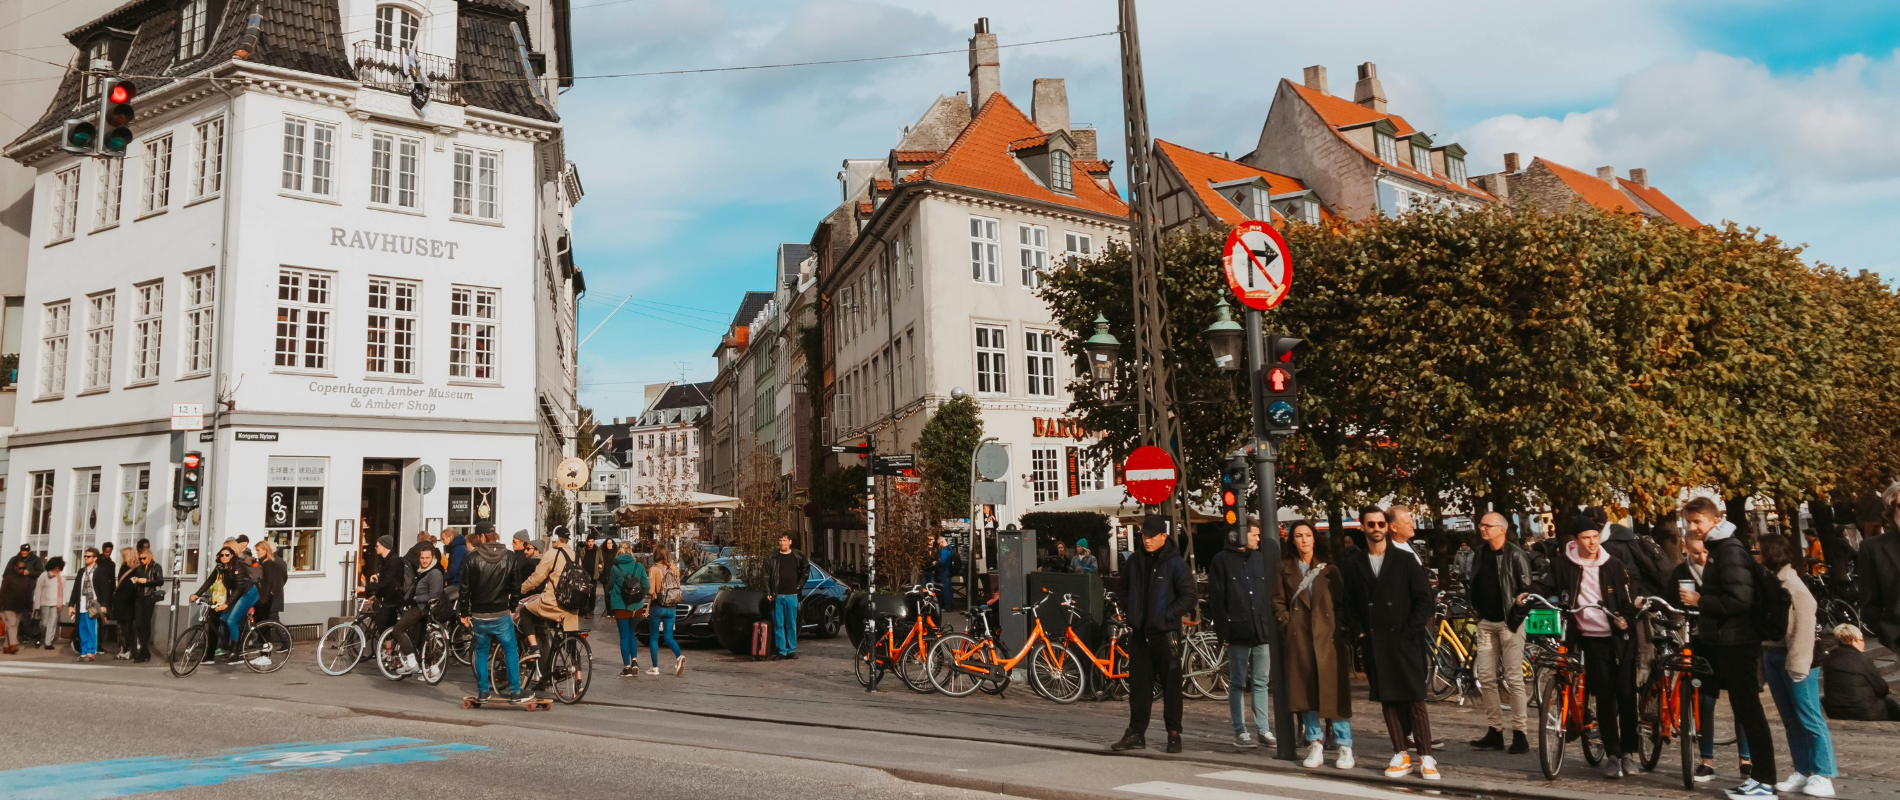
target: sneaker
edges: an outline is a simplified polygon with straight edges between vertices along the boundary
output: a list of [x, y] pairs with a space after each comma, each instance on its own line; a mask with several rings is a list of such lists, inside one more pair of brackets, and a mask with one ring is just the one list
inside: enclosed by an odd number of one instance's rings
[[1423, 779], [1430, 781], [1440, 780], [1442, 777], [1437, 768], [1434, 756], [1422, 756], [1420, 760], [1420, 774]]
[[1262, 729], [1259, 733], [1257, 738], [1263, 746], [1271, 748], [1277, 748], [1277, 739], [1270, 730]]
[[675, 659], [673, 666], [673, 674], [680, 677], [683, 673], [685, 662], [685, 657], [682, 655]]
[[1234, 745], [1237, 749], [1248, 750], [1256, 748], [1256, 743], [1253, 736], [1250, 732], [1242, 731], [1235, 736]]
[[1469, 746], [1478, 750], [1503, 750], [1504, 746], [1502, 731], [1494, 727], [1490, 727], [1483, 736], [1476, 740], [1468, 741]]
[[250, 660], [249, 664], [252, 666], [261, 668], [270, 666], [270, 661], [268, 657], [262, 656], [261, 655]]
[[1608, 780], [1617, 780], [1625, 776], [1621, 757], [1609, 757], [1604, 760], [1599, 769], [1602, 777]]
[[1736, 788], [1727, 790], [1725, 794], [1731, 800], [1752, 800], [1756, 798], [1772, 798], [1777, 795], [1772, 787], [1759, 783], [1751, 778]]
[[419, 667], [415, 656], [411, 655], [403, 657], [402, 664], [404, 671], [413, 673], [419, 671]]
[[1506, 752], [1513, 755], [1524, 754], [1529, 751], [1529, 747], [1527, 739], [1525, 735], [1522, 731], [1513, 731], [1512, 737], [1512, 741]]
[[623, 666], [622, 670], [619, 673], [619, 677], [626, 678], [634, 676], [636, 672], [634, 668], [630, 666]]
[[1823, 776], [1810, 776], [1802, 790], [1803, 794], [1814, 797], [1833, 797], [1835, 792], [1830, 778]]
[[1717, 775], [1711, 764], [1700, 764], [1695, 768], [1693, 778], [1695, 782], [1709, 782]]
[[121, 651], [114, 656], [114, 660], [131, 660], [131, 654], [125, 651]]
[[475, 702], [478, 704], [484, 704], [489, 702], [493, 699], [491, 693], [487, 692], [480, 692], [475, 698]]
[[1130, 750], [1146, 749], [1145, 737], [1142, 733], [1127, 731], [1121, 739], [1111, 745], [1111, 750], [1118, 752]]
[[510, 699], [510, 704], [524, 705], [536, 702], [537, 698], [533, 692], [523, 692]]
[[659, 670], [656, 665], [655, 667], [649, 668], [646, 672], [647, 675], [659, 675]]
[[1797, 772], [1791, 772], [1788, 777], [1775, 784], [1776, 792], [1797, 792], [1803, 789], [1809, 781], [1809, 777]]
[[1301, 765], [1307, 768], [1316, 768], [1323, 765], [1324, 751], [1323, 742], [1316, 740], [1309, 743], [1308, 753]]
[[1335, 764], [1336, 768], [1343, 769], [1352, 769], [1356, 766], [1351, 747], [1338, 747], [1338, 755]]
[[1182, 752], [1182, 745], [1181, 734], [1178, 732], [1169, 732], [1168, 739], [1165, 751], [1171, 754], [1177, 754]]
[[1395, 753], [1385, 772], [1385, 776], [1389, 778], [1402, 778], [1411, 773], [1413, 765], [1408, 752]]

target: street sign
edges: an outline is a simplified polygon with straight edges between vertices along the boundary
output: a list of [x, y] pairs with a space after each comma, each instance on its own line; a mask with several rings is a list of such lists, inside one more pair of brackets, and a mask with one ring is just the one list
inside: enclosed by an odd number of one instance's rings
[[1289, 248], [1279, 231], [1266, 222], [1246, 220], [1230, 232], [1223, 251], [1223, 265], [1228, 284], [1238, 301], [1248, 307], [1261, 310], [1273, 308], [1285, 299], [1290, 290], [1292, 271]]
[[999, 481], [1005, 479], [1009, 472], [1009, 456], [1008, 449], [999, 443], [991, 442], [980, 446], [976, 454], [976, 469], [980, 477], [987, 481]]
[[170, 430], [179, 431], [195, 431], [204, 429], [204, 420], [203, 405], [199, 403], [173, 403], [172, 408], [172, 413], [170, 421]]
[[921, 478], [911, 475], [905, 475], [894, 478], [894, 483], [899, 492], [909, 495], [913, 495], [919, 492], [921, 488]]
[[1173, 458], [1163, 449], [1153, 446], [1142, 446], [1131, 453], [1124, 464], [1124, 477], [1128, 491], [1133, 498], [1145, 505], [1160, 505], [1174, 493], [1178, 478], [1178, 472]]
[[570, 491], [578, 491], [586, 485], [589, 478], [590, 470], [585, 461], [577, 457], [569, 457], [560, 462], [557, 468], [557, 483], [564, 489]]
[[972, 484], [972, 493], [975, 503], [979, 505], [1008, 505], [1007, 493], [1008, 485], [1005, 481], [994, 481], [980, 480]]
[[238, 431], [234, 433], [234, 441], [245, 442], [277, 442], [280, 438], [279, 433], [274, 431]]
[[432, 491], [436, 483], [436, 477], [434, 469], [426, 464], [418, 467], [413, 478], [415, 490], [420, 494], [427, 495]]
[[871, 453], [869, 445], [833, 445], [828, 447], [829, 451], [835, 454], [856, 454], [861, 455]]
[[902, 475], [907, 471], [915, 469], [915, 454], [897, 454], [886, 456], [873, 456], [872, 473], [876, 475]]
[[580, 491], [576, 493], [576, 499], [578, 503], [595, 504], [602, 504], [606, 502], [606, 494], [604, 490], [596, 490], [592, 491]]

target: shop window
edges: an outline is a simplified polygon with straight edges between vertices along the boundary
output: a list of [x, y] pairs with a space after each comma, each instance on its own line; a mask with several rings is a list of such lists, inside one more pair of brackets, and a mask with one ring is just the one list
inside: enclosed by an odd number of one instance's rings
[[293, 573], [315, 571], [321, 568], [319, 560], [324, 523], [324, 494], [327, 482], [328, 458], [303, 458], [271, 457], [268, 462], [265, 535], [278, 549], [279, 556]]

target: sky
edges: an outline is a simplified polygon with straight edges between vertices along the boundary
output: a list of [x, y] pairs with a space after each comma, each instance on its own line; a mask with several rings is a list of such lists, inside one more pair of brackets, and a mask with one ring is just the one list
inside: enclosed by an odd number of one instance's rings
[[[1647, 167], [1652, 182], [1705, 222], [1735, 221], [1805, 247], [1809, 260], [1900, 278], [1900, 4], [1873, 0], [1601, 0], [1586, 4], [1489, 0], [1289, 2], [1262, 0], [1147, 0], [1139, 20], [1151, 129], [1156, 136], [1199, 149], [1243, 153], [1254, 148], [1276, 84], [1315, 63], [1329, 68], [1331, 92], [1350, 98], [1357, 63], [1376, 62], [1390, 107], [1440, 143], [1458, 141], [1468, 150], [1471, 174], [1498, 171], [1508, 151], [1585, 169]], [[580, 312], [582, 401], [601, 418], [637, 416], [646, 382], [713, 379], [713, 351], [746, 290], [770, 290], [778, 243], [809, 241], [816, 224], [841, 201], [837, 174], [844, 158], [882, 158], [935, 97], [968, 90], [966, 46], [976, 18], [987, 16], [1001, 44], [1002, 91], [1026, 109], [1033, 78], [1065, 78], [1074, 122], [1095, 124], [1118, 184], [1125, 184], [1118, 45], [1114, 35], [1010, 46], [1114, 31], [1115, 0], [921, 2], [917, 0], [575, 0], [573, 49], [578, 76], [747, 66], [953, 51], [945, 54], [837, 65], [579, 80], [560, 100], [569, 148], [587, 193], [577, 209], [576, 256], [590, 288]]]

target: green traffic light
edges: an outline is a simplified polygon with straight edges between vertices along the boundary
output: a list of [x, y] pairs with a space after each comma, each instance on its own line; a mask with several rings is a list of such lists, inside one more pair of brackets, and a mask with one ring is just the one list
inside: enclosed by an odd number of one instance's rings
[[1276, 400], [1269, 405], [1266, 414], [1270, 422], [1277, 427], [1290, 427], [1295, 423], [1296, 412], [1294, 406], [1285, 400]]
[[121, 127], [112, 130], [103, 141], [103, 149], [117, 153], [124, 153], [129, 146], [133, 137], [129, 129]]
[[81, 123], [70, 128], [68, 132], [67, 141], [69, 145], [80, 147], [91, 147], [93, 143], [96, 133], [94, 126], [89, 123]]

